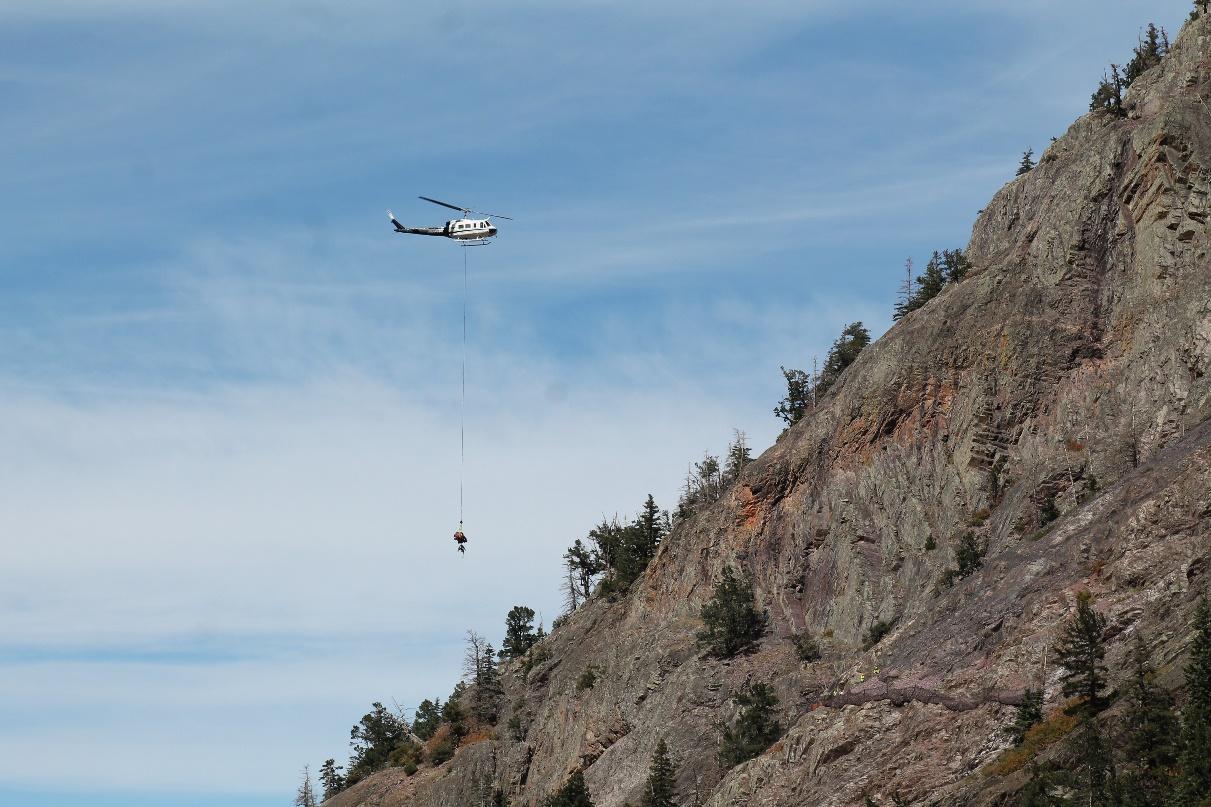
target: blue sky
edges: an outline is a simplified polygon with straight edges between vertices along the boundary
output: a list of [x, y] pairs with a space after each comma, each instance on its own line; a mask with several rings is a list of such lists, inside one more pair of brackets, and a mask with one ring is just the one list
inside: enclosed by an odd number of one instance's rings
[[[779, 365], [804, 367], [852, 319], [884, 331], [905, 258], [966, 243], [975, 213], [1012, 174], [1025, 147], [1040, 151], [1082, 111], [1106, 62], [1125, 59], [1138, 29], [1151, 18], [1176, 32], [1189, 4], [1128, 1], [641, 3], [442, 3], [6, 0], [0, 17], [0, 519], [5, 571], [0, 605], [0, 803], [41, 807], [83, 804], [256, 807], [289, 803], [301, 766], [347, 755], [348, 728], [375, 699], [410, 706], [452, 688], [465, 629], [500, 637], [505, 611], [518, 602], [557, 615], [559, 553], [604, 514], [632, 512], [649, 491], [671, 506], [688, 461], [723, 448], [735, 427], [763, 449], [780, 430], [770, 411], [782, 391]], [[392, 235], [384, 208], [411, 224], [440, 224], [446, 212], [416, 200], [419, 193], [510, 214], [496, 245], [471, 252], [466, 558], [455, 557], [447, 539], [457, 520], [458, 364], [463, 252], [450, 242]]]

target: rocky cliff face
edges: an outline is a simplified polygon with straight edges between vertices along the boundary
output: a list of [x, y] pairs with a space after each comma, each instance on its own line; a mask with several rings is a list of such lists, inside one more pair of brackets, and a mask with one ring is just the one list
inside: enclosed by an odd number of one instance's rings
[[[864, 803], [993, 804], [1021, 785], [1021, 773], [999, 778], [981, 770], [1007, 745], [1002, 732], [1025, 686], [1046, 678], [1048, 705], [1058, 703], [1058, 685], [1046, 655], [1079, 590], [1089, 589], [1110, 620], [1112, 669], [1137, 629], [1159, 640], [1155, 661], [1171, 674], [1181, 654], [1189, 612], [1211, 565], [1211, 248], [1207, 223], [1211, 170], [1211, 27], [1211, 17], [1188, 25], [1163, 63], [1136, 81], [1126, 99], [1127, 119], [1097, 113], [1081, 119], [1043, 155], [1037, 168], [999, 191], [975, 224], [968, 254], [976, 269], [866, 349], [825, 400], [752, 465], [721, 501], [682, 522], [626, 597], [612, 602], [597, 597], [545, 641], [551, 658], [525, 675], [517, 668], [506, 674], [507, 708], [498, 737], [462, 748], [449, 764], [408, 777], [388, 770], [348, 790], [331, 805], [479, 805], [482, 789], [500, 787], [519, 805], [535, 804], [579, 766], [599, 807], [637, 801], [655, 744], [664, 737], [679, 767], [680, 791], [690, 805], [847, 805]], [[726, 662], [703, 657], [694, 644], [701, 607], [725, 565], [745, 570], [771, 616], [771, 631], [754, 652]], [[719, 723], [735, 714], [731, 696], [749, 679], [772, 682], [780, 698], [786, 737], [757, 759], [725, 772], [715, 759]], [[949, 587], [938, 583], [965, 531], [988, 548], [983, 568]], [[806, 628], [823, 641], [822, 661], [799, 663], [789, 637]], [[862, 650], [863, 632], [879, 619], [895, 621], [891, 634], [870, 651]], [[596, 687], [577, 693], [576, 680], [590, 664], [599, 670]], [[502, 726], [516, 713], [525, 737], [514, 741]], [[1045, 524], [1053, 501], [1060, 517]]]

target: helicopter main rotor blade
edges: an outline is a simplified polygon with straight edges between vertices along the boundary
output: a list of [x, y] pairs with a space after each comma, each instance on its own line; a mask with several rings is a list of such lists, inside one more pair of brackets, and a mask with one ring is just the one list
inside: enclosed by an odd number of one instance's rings
[[498, 218], [513, 221], [512, 217], [499, 214], [488, 213], [467, 208], [448, 203], [428, 197], [423, 196], [419, 196], [420, 199], [466, 214], [475, 214], [493, 218]]
[[425, 196], [419, 196], [418, 198], [447, 208], [465, 213], [474, 212], [469, 209], [451, 204]]

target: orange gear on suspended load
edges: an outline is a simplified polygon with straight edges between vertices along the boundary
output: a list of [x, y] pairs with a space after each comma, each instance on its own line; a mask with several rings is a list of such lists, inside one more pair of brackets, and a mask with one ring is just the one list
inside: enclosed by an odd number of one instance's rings
[[465, 553], [465, 544], [469, 541], [463, 532], [460, 524], [460, 528], [454, 533], [453, 537], [457, 544], [458, 551], [461, 553]]

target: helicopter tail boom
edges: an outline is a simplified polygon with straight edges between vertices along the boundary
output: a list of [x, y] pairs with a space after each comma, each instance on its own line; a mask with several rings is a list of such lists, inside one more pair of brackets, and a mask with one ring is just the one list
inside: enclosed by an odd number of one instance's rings
[[405, 226], [396, 219], [390, 210], [387, 210], [388, 216], [397, 233], [426, 235], [435, 236], [445, 236], [447, 233], [445, 227], [424, 227], [418, 228]]

